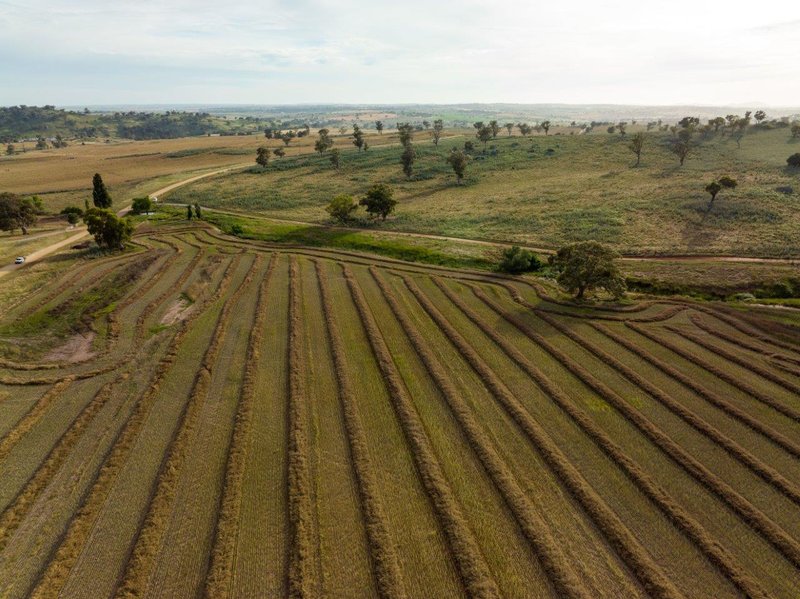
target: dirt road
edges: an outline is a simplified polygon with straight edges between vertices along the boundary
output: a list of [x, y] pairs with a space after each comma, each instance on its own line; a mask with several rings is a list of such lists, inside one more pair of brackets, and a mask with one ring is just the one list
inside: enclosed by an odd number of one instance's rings
[[[85, 227], [78, 227], [74, 235], [55, 243], [49, 245], [32, 252], [25, 257], [26, 261], [22, 265], [10, 264], [0, 267], [0, 278], [14, 271], [36, 262], [49, 255], [59, 250], [81, 241], [83, 239], [89, 235]], [[243, 168], [250, 165], [250, 163], [242, 165], [236, 165], [217, 170], [188, 178], [166, 186], [150, 194], [150, 198], [156, 198], [160, 195], [168, 192], [178, 187], [183, 186], [204, 178], [220, 174], [232, 170]], [[116, 213], [121, 217], [129, 212], [131, 207], [127, 205]]]

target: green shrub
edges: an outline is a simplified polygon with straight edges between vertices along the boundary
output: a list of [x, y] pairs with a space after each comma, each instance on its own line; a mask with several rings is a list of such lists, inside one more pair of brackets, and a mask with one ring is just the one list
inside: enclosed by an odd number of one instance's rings
[[538, 257], [531, 251], [515, 246], [502, 251], [501, 259], [498, 267], [500, 271], [512, 274], [517, 274], [539, 270], [542, 264]]

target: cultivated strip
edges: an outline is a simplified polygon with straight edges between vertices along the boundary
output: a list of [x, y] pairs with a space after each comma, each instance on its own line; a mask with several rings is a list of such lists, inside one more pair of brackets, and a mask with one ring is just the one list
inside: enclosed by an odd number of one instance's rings
[[304, 599], [317, 596], [318, 592], [315, 576], [315, 559], [312, 540], [314, 524], [313, 520], [312, 487], [309, 458], [308, 406], [310, 399], [306, 392], [305, 377], [307, 373], [302, 337], [300, 285], [297, 258], [293, 255], [290, 259], [289, 278], [289, 307], [288, 312], [289, 326], [288, 371], [289, 393], [288, 420], [288, 510], [290, 537], [288, 567], [288, 590], [290, 599]]
[[679, 382], [732, 418], [733, 418], [759, 433], [794, 456], [800, 458], [800, 444], [764, 424], [718, 394], [697, 383], [695, 379], [685, 374], [624, 337], [599, 324], [589, 323], [593, 328], [649, 363], [668, 376]]
[[236, 542], [240, 524], [239, 518], [242, 496], [242, 484], [249, 440], [252, 433], [252, 419], [255, 399], [255, 382], [266, 320], [266, 310], [267, 294], [277, 259], [274, 254], [259, 288], [255, 319], [249, 338], [244, 373], [235, 422], [229, 446], [225, 472], [224, 490], [220, 498], [214, 535], [214, 540], [204, 588], [204, 597], [213, 598], [230, 596], [229, 584], [233, 574]]
[[[522, 404], [491, 369], [466, 340], [441, 313], [410, 278], [403, 277], [404, 282], [428, 315], [432, 318], [455, 348], [479, 376], [488, 390], [522, 429], [564, 486], [584, 509], [639, 580], [645, 590], [654, 597], [670, 598], [683, 596], [672, 583], [616, 515], [570, 462], [540, 425], [528, 415]], [[562, 577], [573, 575], [566, 565], [558, 562], [564, 557], [552, 552], [543, 562], [550, 572]], [[587, 592], [576, 581], [567, 587], [568, 596], [585, 596]], [[431, 359], [430, 352], [426, 350], [424, 340], [417, 336], [416, 342]], [[560, 594], [564, 594], [566, 589], [558, 588]], [[456, 390], [451, 387], [451, 393], [455, 396]], [[395, 299], [393, 307], [399, 309]], [[507, 498], [513, 510], [514, 504]]]
[[597, 447], [607, 455], [626, 475], [643, 494], [649, 498], [670, 521], [690, 539], [707, 558], [741, 591], [749, 597], [768, 597], [761, 587], [727, 550], [720, 545], [707, 530], [670, 495], [651, 478], [649, 474], [629, 457], [600, 427], [572, 402], [568, 396], [558, 387], [525, 355], [492, 327], [440, 280], [433, 280], [455, 306], [488, 337], [539, 386], [541, 390], [591, 438]]
[[191, 441], [197, 431], [197, 418], [211, 382], [212, 373], [228, 324], [232, 310], [255, 276], [260, 260], [259, 255], [254, 261], [245, 277], [236, 290], [225, 302], [217, 318], [211, 342], [206, 350], [200, 367], [195, 377], [192, 390], [179, 418], [171, 440], [164, 454], [141, 526], [138, 531], [121, 580], [115, 593], [116, 597], [138, 597], [144, 594], [158, 552], [183, 470], [183, 466], [191, 447]]
[[53, 403], [77, 378], [73, 376], [68, 376], [57, 382], [42, 396], [20, 420], [19, 422], [0, 439], [0, 461], [4, 460], [13, 447], [31, 430], [47, 411]]
[[[74, 516], [50, 557], [49, 564], [38, 580], [30, 597], [45, 599], [58, 595], [79, 555], [97, 517], [117, 476], [126, 462], [141, 429], [146, 421], [161, 384], [175, 362], [180, 345], [194, 321], [204, 310], [197, 310], [179, 328], [158, 364], [146, 390], [109, 446], [101, 467], [94, 482], [87, 490], [79, 510]], [[213, 298], [207, 299], [206, 306], [226, 292], [239, 260], [233, 260], [228, 266]]]
[[776, 470], [756, 457], [736, 442], [728, 437], [643, 377], [607, 352], [579, 335], [572, 329], [556, 319], [536, 310], [537, 316], [598, 358], [604, 363], [610, 366], [696, 430], [723, 448], [732, 456], [794, 502], [800, 506], [800, 490]]
[[89, 424], [95, 416], [111, 397], [114, 387], [129, 376], [129, 372], [123, 372], [116, 380], [107, 383], [100, 388], [92, 399], [76, 417], [48, 453], [42, 462], [4, 511], [0, 515], [0, 552], [4, 547], [7, 541], [25, 517], [40, 494], [67, 458]]
[[348, 266], [341, 265], [354, 303], [361, 319], [376, 361], [384, 377], [392, 404], [409, 446], [422, 482], [440, 522], [465, 589], [472, 598], [498, 598], [500, 593], [471, 530], [439, 464], [432, 446], [419, 416], [364, 296]]
[[389, 525], [380, 496], [379, 486], [369, 455], [367, 440], [358, 410], [355, 394], [346, 369], [346, 351], [334, 310], [326, 272], [316, 259], [315, 264], [322, 305], [327, 328], [328, 341], [333, 359], [347, 438], [358, 488], [361, 507], [364, 517], [374, 578], [379, 595], [385, 599], [403, 599], [406, 594], [397, 556], [389, 532]]
[[645, 337], [677, 354], [691, 363], [702, 368], [734, 387], [739, 389], [757, 400], [796, 422], [800, 422], [800, 413], [776, 400], [771, 396], [762, 392], [740, 378], [733, 375], [721, 368], [693, 353], [643, 327], [630, 323], [625, 323], [628, 327]]
[[[677, 327], [667, 326], [668, 330], [731, 362], [736, 364], [749, 371], [797, 395], [800, 395], [800, 385], [791, 382], [760, 366], [751, 360], [747, 360], [734, 353], [710, 343], [701, 336]], [[800, 411], [784, 406], [780, 411], [794, 420], [800, 422]]]
[[524, 333], [586, 385], [611, 405], [627, 420], [667, 456], [732, 509], [745, 522], [771, 544], [788, 560], [795, 566], [800, 567], [800, 544], [735, 490], [704, 466], [680, 446], [656, 427], [613, 390], [589, 373], [586, 369], [575, 362], [565, 353], [554, 346], [532, 328], [516, 316], [508, 312], [498, 305], [476, 286], [471, 285], [472, 290], [479, 299]]

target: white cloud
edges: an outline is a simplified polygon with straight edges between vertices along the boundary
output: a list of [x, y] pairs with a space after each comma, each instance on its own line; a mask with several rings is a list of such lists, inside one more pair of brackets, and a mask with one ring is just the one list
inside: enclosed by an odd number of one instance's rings
[[757, 100], [770, 105], [797, 105], [800, 91], [796, 62], [796, 39], [800, 24], [800, 8], [783, 0], [764, 0], [755, 12], [753, 3], [685, 0], [616, 1], [612, 4], [586, 1], [545, 3], [519, 0], [465, 1], [456, 4], [411, 0], [402, 3], [379, 0], [242, 0], [228, 4], [203, 0], [142, 0], [122, 3], [96, 0], [0, 0], [0, 103], [259, 102], [501, 102], [726, 103]]

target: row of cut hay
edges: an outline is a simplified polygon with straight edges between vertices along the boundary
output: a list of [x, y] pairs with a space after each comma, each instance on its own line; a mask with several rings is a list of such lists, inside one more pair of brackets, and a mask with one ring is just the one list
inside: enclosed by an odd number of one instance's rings
[[[570, 462], [549, 435], [528, 413], [520, 402], [468, 342], [439, 311], [410, 278], [404, 276], [404, 282], [428, 315], [433, 319], [445, 335], [478, 375], [492, 395], [520, 427], [555, 474], [561, 483], [582, 507], [650, 594], [655, 597], [679, 597], [680, 593], [616, 515]], [[550, 573], [555, 575], [554, 584], [559, 576], [562, 582], [570, 582], [563, 588], [556, 587], [559, 593], [571, 596], [584, 596], [588, 593], [575, 581], [569, 581], [572, 573], [566, 564], [555, 561], [564, 558], [556, 554], [548, 556], [552, 563], [545, 562]], [[424, 348], [424, 342], [419, 338], [420, 345]]]
[[[516, 520], [525, 537], [543, 566], [558, 596], [565, 597], [587, 598], [591, 595], [578, 578], [551, 533], [547, 524], [536, 510], [498, 453], [491, 440], [481, 427], [468, 406], [447, 375], [444, 369], [401, 306], [394, 294], [375, 268], [370, 271], [394, 315], [446, 401], [465, 434], [473, 450]], [[474, 351], [432, 305], [412, 281], [406, 279], [405, 283], [425, 310], [462, 355], [473, 367], [492, 392], [492, 384], [486, 381], [490, 375], [481, 363], [476, 365], [477, 356]], [[500, 401], [508, 400], [515, 401], [505, 395]]]
[[203, 249], [203, 247], [197, 243], [188, 239], [189, 235], [193, 234], [193, 231], [186, 235], [180, 235], [179, 239], [184, 243], [189, 246], [199, 251]]
[[470, 597], [495, 598], [501, 595], [469, 526], [444, 474], [422, 423], [365, 298], [349, 267], [341, 265], [353, 301], [360, 317], [375, 359], [384, 378], [392, 404], [409, 446], [422, 482], [445, 535], [465, 589]]
[[197, 417], [211, 382], [211, 374], [230, 320], [232, 310], [255, 276], [260, 260], [258, 256], [235, 292], [228, 297], [217, 318], [211, 342], [205, 351], [201, 365], [195, 377], [190, 395], [182, 410], [158, 471], [141, 524], [138, 529], [122, 578], [115, 593], [117, 597], [140, 597], [146, 592], [149, 579], [160, 546], [177, 490], [184, 463], [190, 449], [190, 442], [197, 428]]
[[[600, 314], [594, 313], [566, 312], [555, 310], [548, 310], [537, 306], [538, 311], [546, 312], [560, 316], [566, 316], [583, 319], [592, 320], [600, 320], [620, 322], [637, 322], [641, 323], [648, 322], [656, 322], [668, 320], [688, 308], [684, 305], [677, 304], [667, 306], [661, 311], [651, 315], [633, 316], [625, 316]], [[505, 288], [512, 287], [506, 283]]]
[[[569, 300], [561, 299], [554, 297], [542, 284], [535, 280], [528, 278], [518, 277], [516, 281], [533, 289], [537, 297], [543, 301], [551, 304], [573, 308], [585, 308], [586, 306]], [[623, 313], [635, 313], [643, 311], [657, 304], [668, 304], [673, 302], [666, 300], [645, 300], [630, 306], [608, 305], [591, 305], [593, 311]]]
[[[157, 265], [156, 272], [147, 277], [145, 282], [138, 287], [135, 291], [119, 302], [113, 311], [108, 314], [109, 334], [112, 342], [117, 342], [120, 332], [119, 314], [141, 298], [153, 288], [167, 274], [177, 258], [177, 254], [170, 254], [167, 258]], [[112, 347], [109, 343], [108, 351], [111, 351]]]
[[[156, 367], [146, 391], [137, 403], [124, 425], [120, 428], [103, 459], [103, 465], [81, 501], [81, 507], [71, 521], [51, 556], [46, 570], [41, 574], [31, 597], [41, 599], [58, 596], [83, 547], [85, 542], [118, 474], [126, 462], [140, 431], [146, 421], [163, 380], [174, 365], [180, 345], [195, 320], [204, 310], [205, 305], [182, 323]], [[216, 292], [205, 304], [210, 305], [216, 298], [225, 295], [238, 262], [234, 260], [229, 264]]]
[[701, 385], [692, 378], [633, 342], [603, 326], [595, 323], [589, 323], [594, 329], [627, 349], [665, 374], [689, 389], [732, 418], [740, 422], [771, 441], [795, 457], [800, 458], [800, 444], [764, 424], [718, 394]]
[[224, 486], [220, 499], [214, 530], [214, 540], [211, 552], [204, 590], [205, 597], [211, 598], [231, 596], [229, 585], [233, 575], [236, 540], [238, 532], [243, 480], [249, 440], [252, 430], [252, 421], [255, 399], [255, 383], [266, 321], [267, 294], [277, 259], [274, 254], [259, 287], [255, 319], [248, 341], [246, 362], [234, 426], [231, 435], [226, 463]]
[[768, 345], [778, 347], [800, 355], [800, 344], [796, 343], [791, 343], [778, 338], [773, 334], [769, 334], [762, 329], [758, 328], [756, 324], [750, 322], [746, 323], [743, 319], [735, 317], [723, 311], [697, 305], [694, 309], [704, 312], [725, 323], [747, 336], [758, 340]]
[[697, 431], [724, 449], [732, 456], [794, 502], [800, 506], [800, 489], [772, 467], [752, 454], [738, 443], [728, 437], [632, 369], [598, 346], [577, 334], [574, 330], [543, 312], [537, 311], [537, 316], [621, 374]]
[[191, 275], [203, 257], [203, 252], [198, 250], [175, 281], [157, 297], [147, 304], [147, 306], [138, 314], [134, 331], [134, 341], [140, 341], [143, 339], [147, 320], [155, 311], [161, 305], [170, 297], [174, 295], [181, 288]]
[[292, 255], [289, 270], [289, 308], [288, 312], [289, 328], [288, 365], [289, 401], [288, 410], [288, 510], [290, 537], [288, 564], [288, 592], [291, 599], [302, 599], [316, 596], [318, 591], [314, 573], [315, 559], [312, 540], [314, 523], [312, 502], [313, 484], [310, 471], [309, 456], [308, 406], [310, 399], [306, 391], [305, 377], [307, 372], [302, 336], [300, 285], [297, 258]]
[[112, 396], [113, 388], [129, 377], [129, 372], [124, 372], [115, 380], [107, 383], [100, 388], [92, 399], [76, 417], [48, 453], [40, 465], [0, 515], [0, 553], [13, 532], [17, 528], [33, 505], [36, 499], [61, 466], [94, 417]]
[[758, 345], [750, 341], [751, 337], [738, 337], [712, 325], [698, 315], [692, 314], [690, 317], [691, 322], [700, 329], [713, 336], [734, 345], [742, 347], [766, 357], [775, 360], [780, 360], [800, 366], [800, 360], [784, 354], [776, 353], [762, 345]]
[[794, 366], [792, 364], [781, 361], [781, 358], [776, 357], [770, 359], [770, 362], [773, 366], [786, 373], [795, 376], [800, 377], [800, 367]]
[[[121, 264], [138, 259], [139, 254], [132, 255], [126, 254], [104, 258], [87, 259], [84, 265], [76, 266], [69, 269], [62, 278], [41, 288], [32, 295], [23, 297], [23, 303], [31, 304], [14, 317], [23, 318], [28, 317], [54, 300], [58, 296], [77, 293], [93, 285]], [[47, 288], [47, 293], [40, 298], [38, 292], [43, 290]]]
[[737, 563], [736, 559], [713, 538], [693, 516], [689, 513], [624, 452], [622, 448], [569, 399], [567, 395], [559, 388], [524, 354], [500, 334], [445, 285], [440, 280], [433, 280], [454, 305], [488, 337], [543, 390], [548, 397], [583, 430], [599, 449], [605, 453], [626, 475], [643, 494], [650, 499], [667, 518], [693, 542], [700, 550], [737, 588], [750, 597], [766, 597], [765, 593], [757, 582]]
[[661, 431], [613, 390], [591, 374], [562, 351], [554, 346], [517, 316], [509, 313], [497, 305], [481, 290], [472, 285], [473, 291], [478, 297], [521, 331], [560, 363], [570, 372], [611, 405], [669, 458], [733, 510], [746, 523], [772, 545], [794, 565], [800, 568], [800, 544], [730, 486], [709, 470], [679, 445]]
[[365, 523], [374, 578], [379, 595], [385, 599], [403, 599], [406, 595], [398, 560], [388, 529], [388, 521], [380, 498], [379, 485], [370, 460], [366, 436], [358, 410], [351, 382], [346, 371], [346, 351], [334, 312], [327, 276], [319, 261], [315, 261], [315, 265], [321, 301], [327, 330], [328, 342], [332, 357], [339, 390], [339, 396], [353, 469], [357, 482], [360, 501]]
[[[723, 348], [710, 343], [700, 335], [675, 327], [667, 326], [668, 330], [721, 357], [783, 388], [796, 395], [800, 395], [800, 385], [779, 376], [767, 369], [760, 366], [753, 361], [745, 359], [738, 355]], [[776, 408], [788, 417], [800, 423], [800, 411], [779, 404], [781, 408]]]
[[0, 439], [0, 461], [4, 460], [10, 451], [22, 437], [30, 431], [46, 412], [57, 398], [76, 380], [74, 376], [68, 376], [54, 383], [52, 388], [47, 391], [15, 425], [9, 432]]
[[687, 360], [691, 363], [703, 369], [769, 407], [796, 422], [800, 422], [800, 412], [780, 402], [770, 395], [759, 390], [747, 382], [693, 353], [643, 327], [637, 326], [631, 323], [625, 323], [628, 327], [645, 337]]

